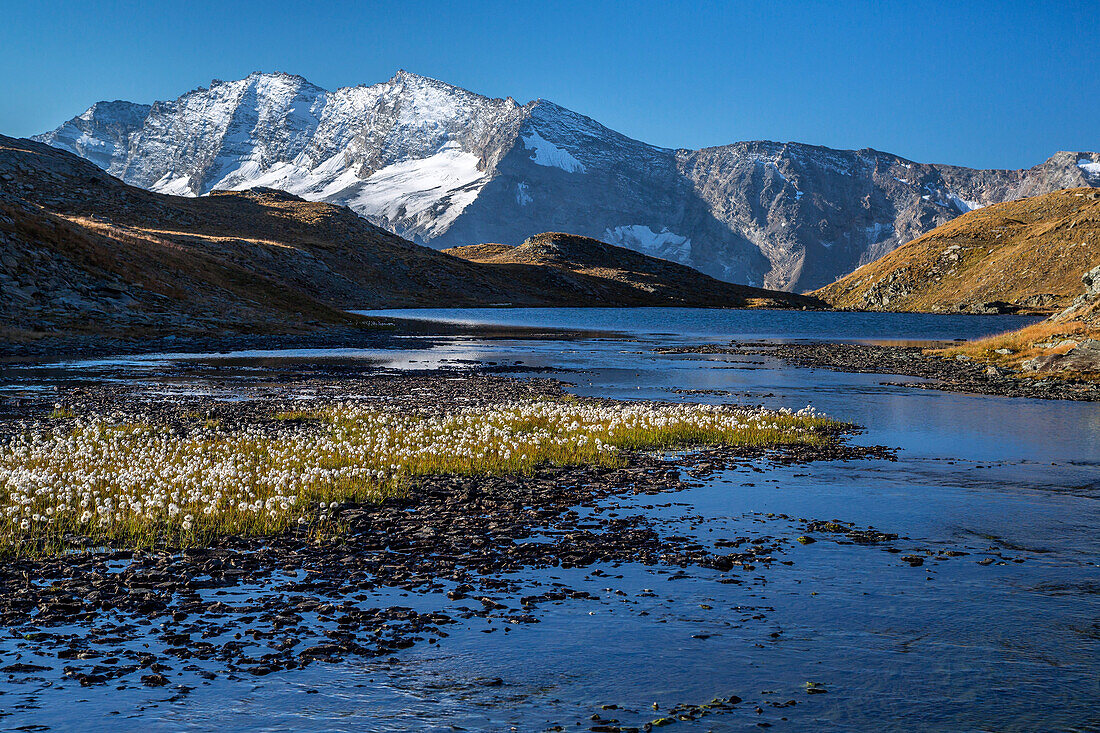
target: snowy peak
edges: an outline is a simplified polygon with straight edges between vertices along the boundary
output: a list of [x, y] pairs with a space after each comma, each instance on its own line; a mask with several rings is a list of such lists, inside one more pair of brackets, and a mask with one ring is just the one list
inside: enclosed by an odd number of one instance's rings
[[513, 99], [493, 99], [402, 70], [386, 83], [327, 91], [294, 74], [257, 72], [237, 81], [216, 80], [177, 99], [134, 110], [120, 127], [96, 108], [39, 139], [84, 156], [126, 181], [163, 193], [193, 196], [220, 190], [241, 190], [257, 186], [277, 187], [308, 198], [348, 204], [369, 217], [396, 230], [422, 237], [446, 227], [471, 199], [507, 146], [497, 139], [501, 129], [515, 126], [523, 110]]
[[[540, 99], [527, 105], [527, 125], [525, 130], [530, 132], [560, 148], [584, 164], [586, 156], [591, 164], [609, 162], [626, 157], [657, 158], [666, 159], [673, 151], [655, 147], [627, 137], [586, 116], [560, 106], [552, 102]], [[533, 145], [527, 145], [532, 149], [538, 149]]]
[[107, 123], [114, 122], [128, 126], [140, 123], [149, 112], [150, 105], [138, 104], [126, 101], [117, 100], [97, 102], [76, 119], [86, 122], [90, 122], [97, 119]]
[[[283, 161], [293, 161], [303, 156], [320, 124], [320, 115], [327, 101], [328, 93], [300, 77], [283, 74], [253, 74], [241, 82], [226, 83], [225, 106], [216, 110], [216, 116], [225, 120], [217, 156], [213, 164], [205, 171], [198, 188], [191, 186], [194, 193], [204, 193], [213, 189], [233, 189], [250, 186], [251, 182]], [[194, 98], [200, 104], [208, 104], [208, 99]], [[174, 122], [191, 115], [173, 117]]]
[[38, 139], [82, 156], [129, 183], [163, 193], [196, 196], [216, 191], [269, 187], [309, 199], [346, 205], [374, 223], [417, 242], [443, 247], [483, 242], [518, 244], [539, 231], [567, 231], [687, 264], [720, 279], [773, 288], [805, 290], [824, 285], [958, 215], [994, 203], [1075, 186], [1100, 186], [1100, 156], [1090, 152], [1063, 152], [1028, 170], [1003, 171], [923, 164], [871, 149], [839, 150], [797, 143], [750, 141], [692, 151], [659, 148], [622, 135], [581, 114], [542, 99], [521, 105], [511, 98], [492, 98], [401, 69], [387, 81], [327, 91], [294, 74], [257, 72], [237, 81], [215, 81], [172, 100], [148, 105], [104, 101]]
[[466, 151], [484, 158], [500, 128], [513, 122], [520, 115], [520, 107], [513, 100], [493, 99], [432, 79], [407, 72], [400, 72], [387, 83], [366, 90], [378, 89], [379, 97], [371, 132], [379, 136], [373, 140], [380, 154], [379, 164], [389, 164], [416, 157], [427, 157], [436, 153], [447, 143], [456, 142]]
[[83, 113], [45, 136], [38, 136], [54, 146], [84, 157], [103, 169], [109, 169], [114, 160], [127, 154], [128, 137], [140, 128], [152, 107], [124, 101], [103, 101], [92, 105]]

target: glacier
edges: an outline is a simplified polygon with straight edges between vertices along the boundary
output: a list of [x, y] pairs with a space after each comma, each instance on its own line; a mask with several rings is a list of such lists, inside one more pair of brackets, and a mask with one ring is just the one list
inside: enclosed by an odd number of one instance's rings
[[439, 152], [431, 156], [392, 164], [377, 171], [359, 185], [359, 190], [348, 202], [351, 207], [368, 215], [394, 220], [400, 216], [414, 219], [428, 235], [444, 230], [476, 197], [487, 177], [485, 172], [478, 170], [479, 157], [462, 150], [457, 143], [446, 143]]
[[1083, 170], [1088, 178], [1093, 181], [1100, 179], [1100, 162], [1095, 161], [1088, 159], [1082, 159], [1077, 162], [1077, 166]]
[[555, 167], [570, 173], [585, 173], [585, 168], [583, 164], [567, 151], [560, 148], [542, 137], [536, 131], [532, 131], [523, 137], [525, 148], [534, 152], [531, 158], [536, 164], [548, 167]]

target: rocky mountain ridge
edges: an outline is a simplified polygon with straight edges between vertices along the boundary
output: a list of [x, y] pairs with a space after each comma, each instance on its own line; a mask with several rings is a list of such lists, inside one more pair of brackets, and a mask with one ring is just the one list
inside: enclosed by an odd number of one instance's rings
[[654, 305], [812, 307], [821, 303], [807, 297], [726, 283], [664, 261], [609, 246], [611, 271], [626, 269], [618, 260], [648, 274], [679, 267], [666, 284], [658, 274], [639, 284], [601, 274], [535, 264], [488, 264], [472, 262], [411, 243], [366, 221], [345, 206], [305, 200], [277, 189], [263, 188], [240, 192], [217, 191], [203, 198], [170, 196], [127, 185], [77, 156], [40, 143], [0, 136], [0, 313], [0, 340], [32, 340], [43, 336], [75, 333], [126, 336], [230, 332], [296, 333], [334, 324], [354, 325], [358, 320], [347, 309], [508, 304], [536, 306], [603, 306]]
[[542, 99], [521, 105], [512, 99], [491, 99], [445, 83], [402, 71], [384, 83], [326, 91], [294, 75], [257, 73], [238, 81], [216, 81], [173, 100], [146, 105], [117, 102], [101, 103], [36, 139], [83, 156], [126, 182], [158, 192], [190, 196], [262, 186], [284, 190], [304, 198], [347, 205], [377, 225], [436, 249], [489, 241], [517, 245], [539, 231], [568, 231], [685, 264], [724, 280], [798, 291], [821, 286], [976, 207], [1069, 187], [1100, 186], [1100, 154], [1066, 151], [1026, 170], [981, 170], [919, 163], [876, 150], [844, 151], [797, 143], [745, 142], [699, 150], [670, 150], [630, 139], [584, 116]]

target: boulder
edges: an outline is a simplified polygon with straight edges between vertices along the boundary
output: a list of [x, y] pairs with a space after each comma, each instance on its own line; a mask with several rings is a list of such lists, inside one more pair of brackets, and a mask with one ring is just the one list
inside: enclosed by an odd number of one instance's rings
[[1026, 361], [1021, 364], [1022, 370], [1029, 371], [1053, 372], [1058, 371], [1093, 372], [1100, 372], [1100, 340], [1094, 339], [1086, 339], [1067, 352], [1058, 354], [1045, 354]]
[[1086, 295], [1091, 296], [1095, 296], [1100, 295], [1100, 265], [1086, 272], [1081, 278], [1086, 287]]

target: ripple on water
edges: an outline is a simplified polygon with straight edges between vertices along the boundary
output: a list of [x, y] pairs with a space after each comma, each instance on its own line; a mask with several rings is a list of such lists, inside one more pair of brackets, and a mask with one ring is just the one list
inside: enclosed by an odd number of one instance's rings
[[[620, 498], [582, 511], [643, 515], [657, 531], [716, 547], [714, 542], [767, 537], [786, 540], [770, 567], [737, 575], [738, 583], [719, 571], [624, 564], [582, 568], [522, 569], [507, 576], [510, 582], [546, 590], [556, 583], [589, 592], [595, 599], [567, 599], [543, 605], [539, 623], [516, 626], [479, 618], [452, 626], [438, 644], [419, 644], [387, 658], [311, 666], [252, 679], [198, 680], [190, 694], [141, 687], [94, 692], [58, 681], [57, 668], [3, 685], [7, 726], [48, 723], [62, 728], [76, 720], [120, 721], [120, 728], [163, 729], [229, 727], [355, 730], [533, 729], [590, 722], [593, 714], [635, 726], [676, 705], [736, 694], [746, 702], [705, 723], [718, 731], [771, 723], [780, 729], [833, 731], [896, 728], [931, 730], [1085, 730], [1097, 725], [1095, 681], [1100, 657], [1100, 508], [1096, 503], [1100, 460], [1100, 406], [950, 394], [882, 385], [883, 377], [791, 368], [765, 359], [739, 365], [680, 355], [654, 355], [649, 346], [753, 336], [930, 339], [968, 337], [1014, 327], [1004, 318], [862, 314], [752, 314], [645, 309], [637, 312], [515, 311], [436, 313], [436, 317], [623, 331], [646, 348], [609, 338], [563, 342], [454, 339], [426, 353], [406, 354], [378, 366], [413, 368], [453, 365], [456, 359], [567, 369], [578, 394], [799, 407], [811, 403], [822, 412], [869, 427], [860, 442], [898, 447], [897, 463], [849, 461], [756, 471], [747, 466], [717, 472], [676, 495]], [[795, 542], [810, 518], [849, 521], [902, 535], [896, 554], [874, 545]], [[399, 592], [373, 604], [431, 605], [435, 599]], [[57, 667], [57, 660], [20, 649], [20, 663]], [[107, 361], [101, 375], [141, 366]], [[926, 558], [915, 568], [899, 558], [914, 553]], [[157, 369], [180, 358], [161, 355]], [[943, 549], [968, 553], [943, 559]], [[318, 354], [292, 354], [307, 363]]]

